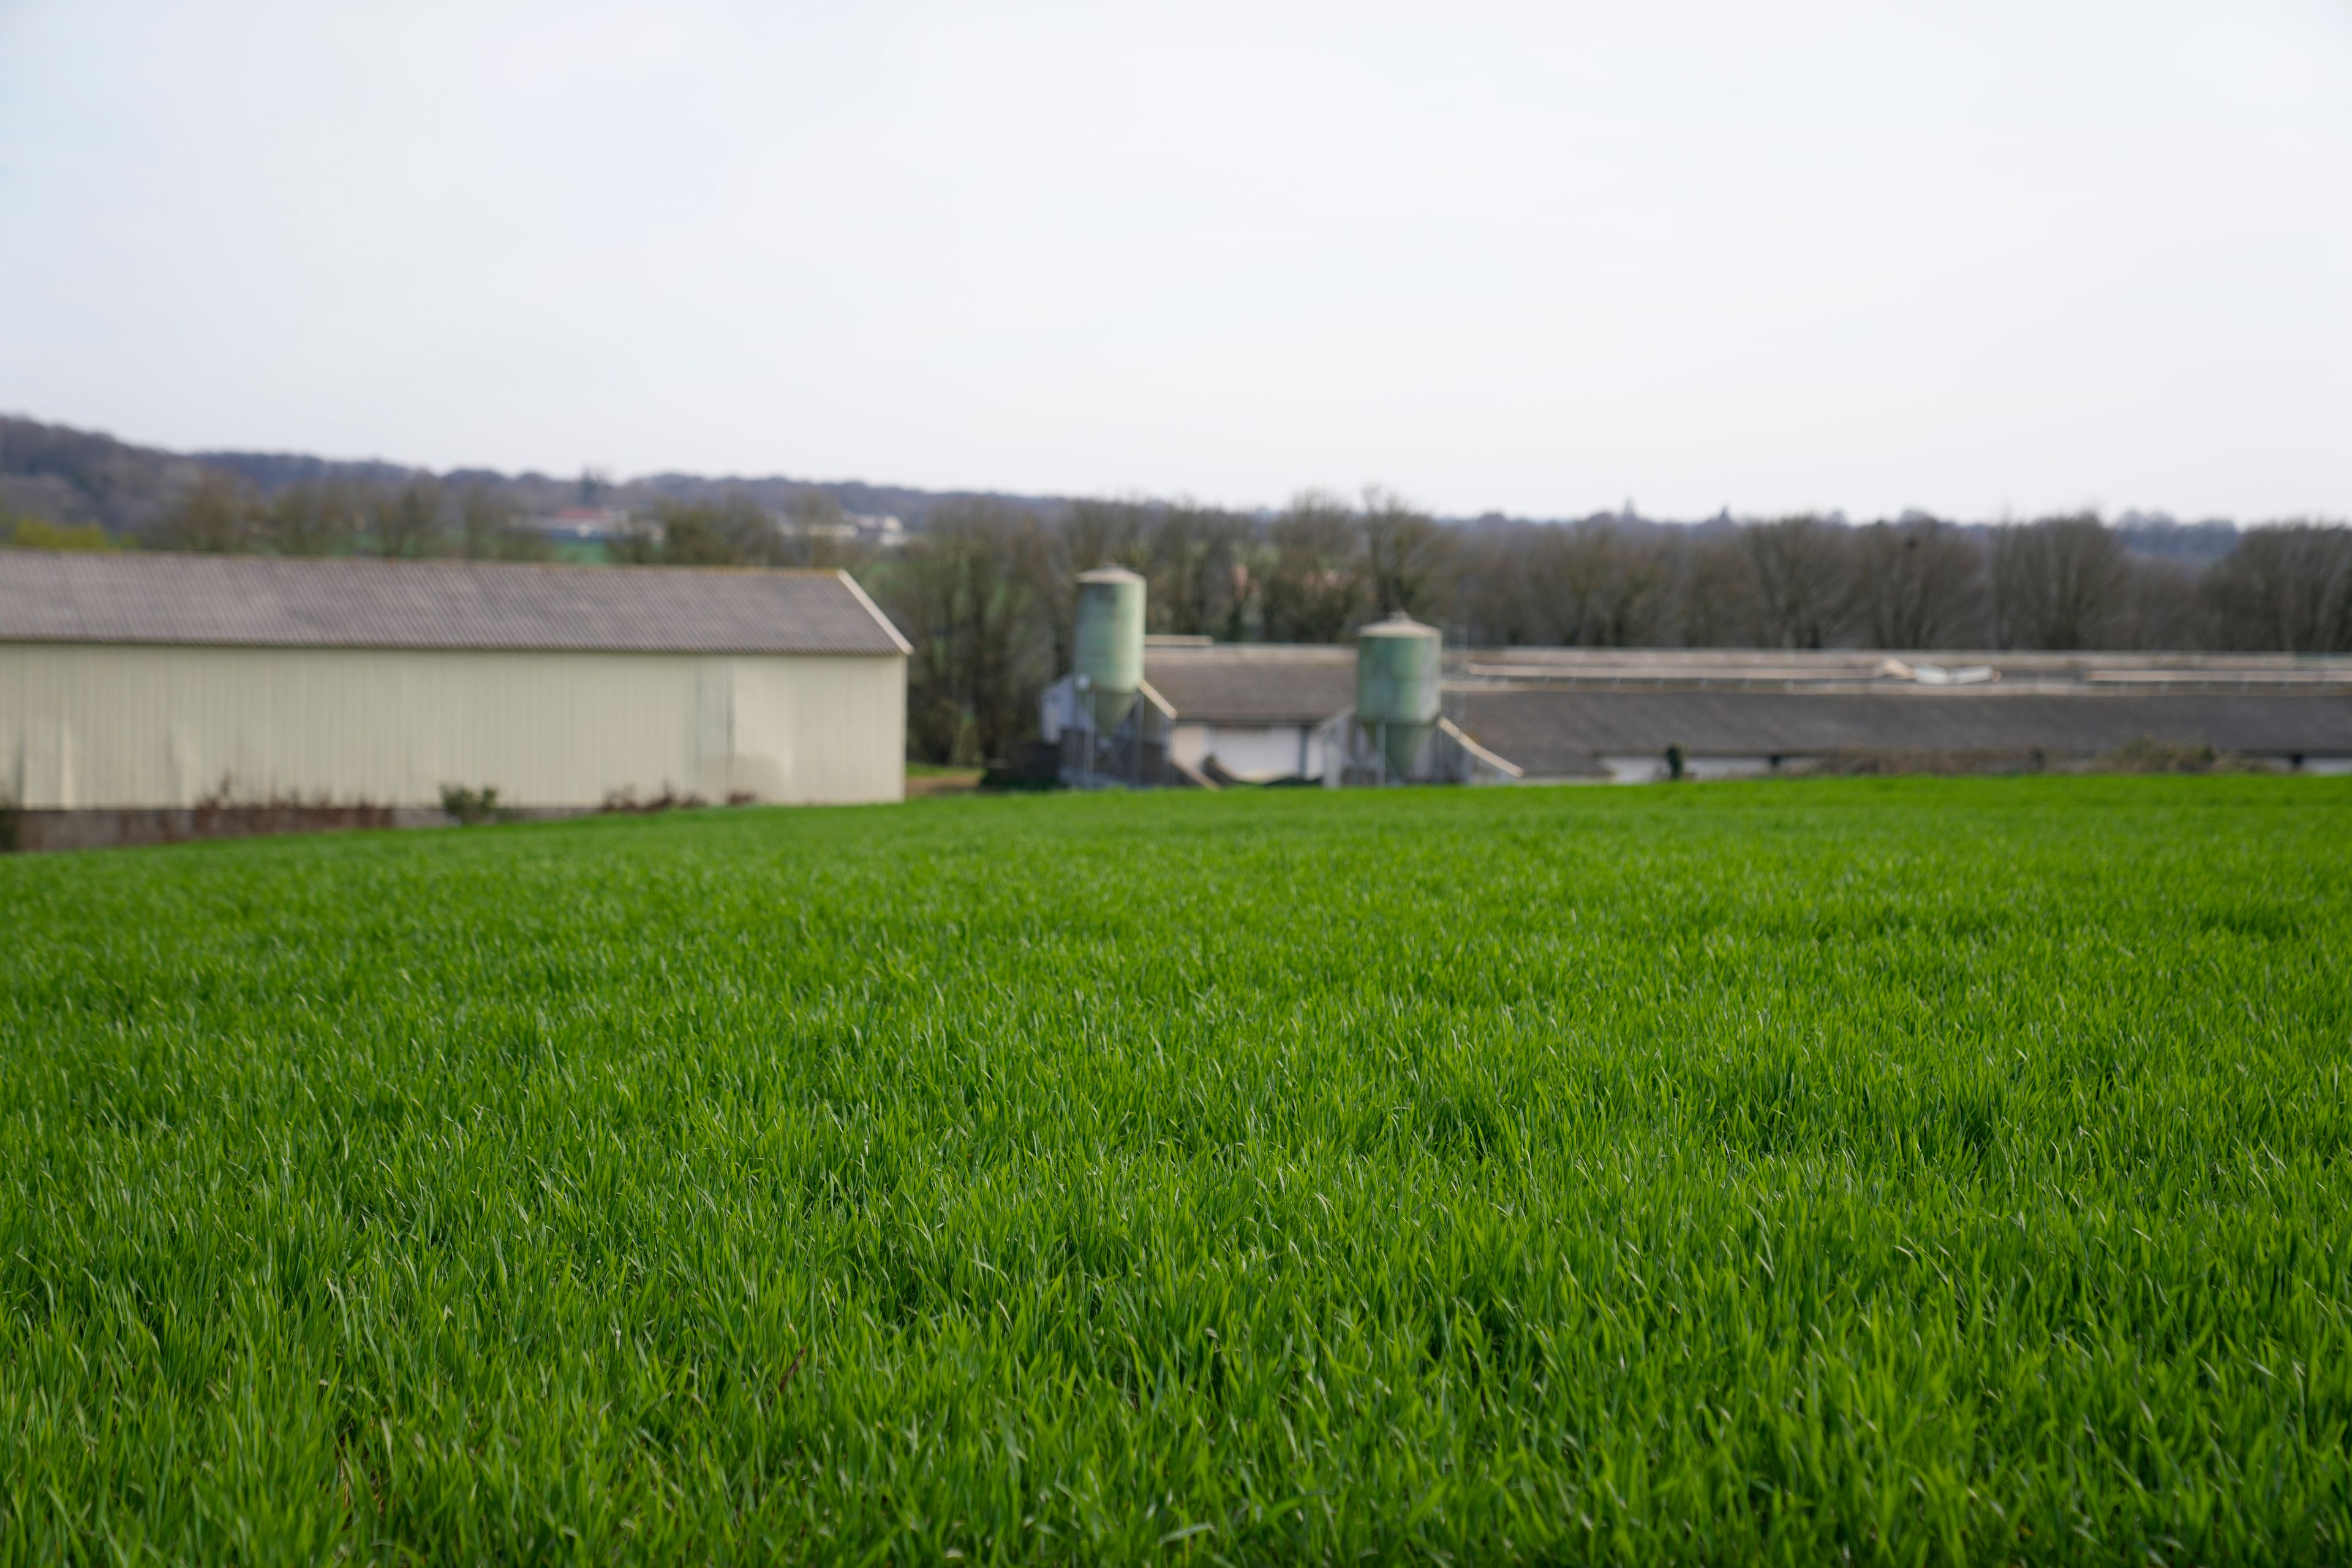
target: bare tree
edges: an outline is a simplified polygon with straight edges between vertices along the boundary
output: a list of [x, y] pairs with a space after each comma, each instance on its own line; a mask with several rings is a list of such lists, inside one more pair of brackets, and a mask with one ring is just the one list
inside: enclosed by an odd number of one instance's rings
[[1708, 526], [1681, 541], [1670, 635], [1660, 639], [1694, 647], [1751, 646], [1757, 639], [1759, 616], [1755, 572], [1739, 528], [1727, 524]]
[[1464, 527], [1455, 541], [1450, 592], [1450, 618], [1475, 647], [1549, 642], [1549, 619], [1531, 580], [1538, 574], [1534, 557], [1541, 551], [1540, 536], [1556, 531], [1551, 526], [1487, 518]]
[[1073, 574], [1105, 565], [1118, 565], [1142, 574], [1150, 566], [1155, 509], [1148, 502], [1119, 500], [1082, 500], [1074, 502], [1057, 534], [1057, 559]]
[[2226, 647], [2297, 652], [2352, 652], [2352, 530], [2298, 521], [2248, 530], [2231, 552], [2212, 568], [2203, 586], [2214, 616], [2216, 637]]
[[1673, 574], [1671, 536], [1640, 537], [1608, 519], [1596, 518], [1547, 531], [1530, 542], [1519, 565], [1538, 601], [1543, 640], [1569, 646], [1610, 647], [1644, 646], [1661, 640], [1661, 623]]
[[210, 553], [242, 552], [257, 547], [258, 501], [242, 481], [226, 473], [207, 468], [166, 512], [160, 526], [160, 539], [166, 549]]
[[1374, 616], [1401, 611], [1425, 621], [1442, 619], [1451, 553], [1451, 539], [1429, 516], [1394, 494], [1371, 486], [1364, 491], [1362, 514], [1358, 525], [1362, 542], [1365, 582]]
[[1265, 638], [1276, 642], [1334, 643], [1360, 619], [1369, 599], [1359, 518], [1345, 500], [1324, 491], [1302, 491], [1269, 528], [1273, 555], [1261, 582], [1260, 595]]
[[641, 521], [607, 549], [614, 559], [631, 563], [715, 566], [777, 564], [783, 550], [774, 520], [751, 499], [737, 492], [711, 501], [668, 501], [656, 507], [651, 519]]
[[487, 485], [478, 483], [467, 485], [457, 496], [458, 549], [467, 559], [510, 561], [546, 560], [554, 553], [545, 537], [521, 527], [513, 503]]
[[2195, 565], [2181, 560], [2126, 553], [2127, 587], [2119, 626], [2112, 635], [2117, 647], [2146, 649], [2189, 649], [2213, 646], [2214, 616], [2200, 590], [2200, 573]]
[[856, 564], [865, 553], [856, 546], [856, 531], [836, 499], [820, 490], [793, 491], [786, 500], [782, 524], [778, 531], [777, 564], [807, 568], [838, 568]]
[[275, 494], [259, 520], [262, 542], [272, 553], [291, 556], [318, 556], [341, 553], [350, 548], [358, 528], [360, 507], [352, 491], [342, 485], [302, 483], [290, 486]]
[[1977, 639], [1982, 614], [1983, 551], [1969, 536], [1932, 518], [1908, 518], [1897, 523], [1877, 522], [1860, 531], [1854, 542], [1853, 598], [1859, 631], [1870, 647], [1892, 649], [1919, 649], [1964, 646]]
[[1032, 727], [1037, 693], [1054, 672], [1048, 606], [1038, 590], [1051, 555], [1046, 534], [1031, 513], [984, 501], [952, 502], [933, 511], [925, 536], [907, 546], [877, 584], [897, 623], [916, 646], [908, 674], [909, 748], [929, 761], [972, 763], [1003, 760]]
[[389, 558], [420, 558], [442, 553], [446, 544], [442, 520], [443, 500], [439, 485], [430, 479], [418, 479], [391, 489], [377, 489], [364, 502], [369, 539], [374, 553]]
[[1997, 528], [1992, 536], [1990, 572], [1993, 630], [2000, 647], [2071, 651], [2115, 646], [2125, 621], [2131, 583], [2130, 568], [2118, 538], [2090, 513]]
[[1746, 527], [1742, 535], [1754, 573], [1759, 640], [1768, 646], [1793, 648], [1822, 648], [1834, 644], [1850, 618], [1850, 531], [1843, 525], [1806, 514]]
[[1235, 575], [1246, 542], [1247, 521], [1230, 513], [1186, 503], [1169, 506], [1149, 521], [1149, 541], [1142, 552], [1148, 581], [1147, 611], [1156, 629], [1181, 635], [1234, 637], [1242, 627], [1245, 605], [1237, 595], [1247, 579]]

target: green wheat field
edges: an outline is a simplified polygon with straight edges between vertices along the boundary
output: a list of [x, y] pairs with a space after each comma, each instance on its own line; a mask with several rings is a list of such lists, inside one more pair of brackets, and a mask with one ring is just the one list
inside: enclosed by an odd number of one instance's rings
[[746, 811], [11, 858], [0, 865], [0, 1561], [551, 1563], [2344, 1563], [2352, 1531], [2352, 781], [2212, 777], [1788, 783], [1613, 789], [939, 799], [862, 811]]

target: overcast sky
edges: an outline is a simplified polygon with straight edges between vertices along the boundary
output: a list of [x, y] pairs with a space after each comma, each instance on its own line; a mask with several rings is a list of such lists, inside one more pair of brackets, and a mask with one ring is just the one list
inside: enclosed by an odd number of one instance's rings
[[1574, 515], [1633, 500], [1645, 515], [1927, 510], [1970, 518], [2089, 505], [2242, 517], [2352, 512], [2352, 0], [1917, 0], [1497, 5], [834, 4], [290, 0], [0, 0], [0, 408], [173, 447], [307, 450], [448, 466], [761, 473], [1067, 493], [1180, 493], [1235, 505], [1277, 502], [1300, 486], [1384, 483], [1444, 511]]

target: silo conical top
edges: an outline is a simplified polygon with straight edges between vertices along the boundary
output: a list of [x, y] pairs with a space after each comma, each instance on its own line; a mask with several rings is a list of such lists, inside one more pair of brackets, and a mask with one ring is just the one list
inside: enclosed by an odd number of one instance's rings
[[1362, 626], [1358, 633], [1360, 638], [1369, 637], [1412, 637], [1438, 638], [1442, 636], [1437, 628], [1417, 620], [1403, 609], [1397, 609], [1379, 621]]

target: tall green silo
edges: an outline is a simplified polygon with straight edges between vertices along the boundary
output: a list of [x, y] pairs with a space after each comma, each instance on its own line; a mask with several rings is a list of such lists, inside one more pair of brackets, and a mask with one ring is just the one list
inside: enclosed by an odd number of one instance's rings
[[1105, 565], [1077, 576], [1074, 672], [1083, 679], [1097, 731], [1106, 735], [1117, 730], [1134, 703], [1142, 682], [1145, 612], [1145, 578], [1118, 566]]
[[1358, 674], [1356, 719], [1383, 752], [1391, 777], [1409, 777], [1439, 719], [1441, 697], [1441, 634], [1399, 610], [1384, 620], [1362, 628], [1358, 635]]

